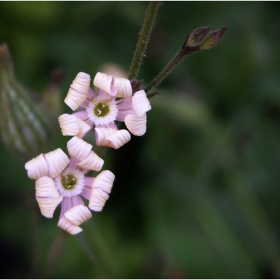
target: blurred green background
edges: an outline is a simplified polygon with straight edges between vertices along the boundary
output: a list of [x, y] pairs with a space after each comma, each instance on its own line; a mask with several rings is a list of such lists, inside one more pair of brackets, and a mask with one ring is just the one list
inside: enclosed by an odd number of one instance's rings
[[[145, 59], [138, 77], [146, 86], [180, 48], [186, 36], [197, 27], [210, 26], [212, 30], [228, 26], [224, 40], [215, 48], [186, 58], [156, 90], [162, 95], [150, 99], [153, 108], [148, 114], [148, 129], [144, 137], [135, 137], [120, 150], [107, 150], [104, 169], [110, 169], [117, 177], [110, 197], [101, 213], [93, 213], [93, 218], [82, 225], [84, 232], [77, 236], [65, 235], [57, 226], [59, 208], [51, 221], [41, 216], [34, 195], [34, 181], [29, 180], [24, 169], [24, 161], [0, 146], [1, 210], [0, 245], [1, 278], [252, 278], [280, 278], [280, 207], [279, 203], [280, 193], [280, 49], [280, 6], [278, 2], [162, 2]], [[43, 93], [50, 84], [52, 70], [61, 68], [65, 75], [60, 87], [62, 102], [74, 77], [81, 71], [88, 73], [93, 77], [104, 63], [116, 63], [128, 71], [148, 2], [0, 2], [0, 41], [7, 43], [13, 56], [16, 76], [19, 81], [34, 92]], [[68, 138], [57, 135], [52, 146], [64, 148]], [[71, 112], [64, 103], [62, 112]]]

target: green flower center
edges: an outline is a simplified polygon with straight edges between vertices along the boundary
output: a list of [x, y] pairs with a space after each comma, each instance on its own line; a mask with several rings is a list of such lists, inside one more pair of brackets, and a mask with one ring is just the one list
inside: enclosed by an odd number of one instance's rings
[[71, 174], [70, 174], [66, 175], [66, 176], [62, 178], [61, 183], [62, 181], [62, 185], [64, 189], [69, 190], [74, 189], [75, 186], [77, 182], [76, 177], [75, 177]]
[[94, 114], [99, 117], [103, 117], [105, 116], [110, 112], [110, 108], [109, 108], [108, 104], [100, 102], [100, 103], [97, 104], [94, 108]]

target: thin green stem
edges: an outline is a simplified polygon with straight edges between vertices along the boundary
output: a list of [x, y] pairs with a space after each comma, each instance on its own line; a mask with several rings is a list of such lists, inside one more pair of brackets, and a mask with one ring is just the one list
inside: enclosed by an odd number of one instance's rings
[[154, 87], [158, 86], [174, 69], [177, 65], [178, 66], [183, 59], [190, 54], [193, 54], [205, 50], [210, 49], [217, 45], [222, 40], [227, 29], [227, 27], [214, 31], [209, 34], [210, 27], [203, 27], [193, 31], [191, 34], [187, 36], [180, 50], [175, 56], [164, 68], [152, 81], [145, 89], [146, 93]]
[[179, 65], [182, 60], [184, 59], [187, 54], [180, 55], [180, 50], [175, 56], [165, 67], [151, 82], [145, 89], [145, 91], [146, 93], [150, 91], [153, 88], [157, 86], [173, 71], [175, 67]]
[[161, 2], [155, 1], [151, 1], [147, 9], [142, 28], [140, 32], [139, 39], [137, 45], [130, 68], [128, 76], [128, 80], [132, 80], [136, 79], [139, 72], [143, 57], [145, 56], [145, 54], [151, 33], [152, 29], [153, 29], [158, 10], [160, 3]]

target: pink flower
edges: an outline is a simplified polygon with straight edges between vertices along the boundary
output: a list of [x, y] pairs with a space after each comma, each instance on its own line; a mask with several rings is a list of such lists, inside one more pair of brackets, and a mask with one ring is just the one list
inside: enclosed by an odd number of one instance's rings
[[[85, 174], [90, 170], [100, 171], [103, 165], [104, 161], [91, 150], [92, 146], [81, 139], [77, 137], [73, 137], [67, 144], [68, 151], [71, 156], [70, 160], [60, 148], [45, 154], [41, 154], [26, 163], [25, 167], [30, 178], [35, 180], [36, 198], [42, 215], [48, 218], [52, 218], [56, 208], [61, 202], [61, 211], [58, 226], [70, 233], [74, 235], [79, 233], [83, 230], [79, 226], [84, 222], [92, 217], [90, 209], [97, 212], [101, 211], [106, 201], [109, 197], [113, 183], [115, 177], [113, 173], [107, 170], [103, 171], [96, 177], [86, 177]], [[85, 206], [82, 197], [90, 201], [88, 207]]]
[[64, 101], [74, 111], [80, 107], [84, 109], [71, 115], [65, 113], [58, 118], [63, 135], [83, 137], [89, 132], [91, 128], [95, 127], [96, 141], [97, 145], [104, 146], [109, 146], [117, 149], [126, 143], [130, 140], [130, 135], [125, 129], [119, 130], [114, 121], [120, 121], [125, 122], [126, 126], [131, 133], [137, 136], [142, 136], [146, 131], [146, 125], [147, 121], [146, 112], [150, 110], [151, 106], [144, 90], [139, 91], [132, 95], [132, 88], [129, 80], [124, 78], [118, 78], [102, 73], [98, 72], [95, 77], [93, 83], [98, 88], [97, 95], [90, 87], [90, 77], [87, 73], [79, 72], [71, 85], [67, 95]]

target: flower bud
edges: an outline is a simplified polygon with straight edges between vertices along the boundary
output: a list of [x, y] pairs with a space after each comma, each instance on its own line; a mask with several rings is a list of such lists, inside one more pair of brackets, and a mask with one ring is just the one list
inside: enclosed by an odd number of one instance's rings
[[35, 104], [31, 99], [26, 90], [20, 83], [18, 83], [14, 76], [13, 64], [8, 47], [5, 43], [0, 46], [0, 134], [7, 149], [26, 159], [38, 154], [43, 151], [47, 142], [51, 129], [51, 125]]
[[212, 48], [218, 44], [219, 43], [220, 43], [223, 38], [225, 33], [227, 29], [227, 27], [224, 27], [224, 28], [214, 31], [213, 31], [208, 35], [207, 36], [204, 40], [199, 46], [199, 51], [208, 50]]
[[195, 29], [188, 37], [186, 41], [187, 46], [190, 47], [195, 47], [201, 44], [209, 32], [210, 31], [210, 27], [203, 27], [201, 28]]

